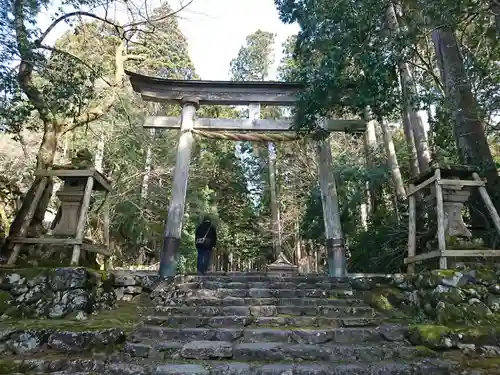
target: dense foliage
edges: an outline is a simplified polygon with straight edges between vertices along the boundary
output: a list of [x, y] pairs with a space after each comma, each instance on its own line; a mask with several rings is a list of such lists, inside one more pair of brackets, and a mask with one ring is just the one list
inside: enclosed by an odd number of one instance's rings
[[[498, 134], [500, 33], [489, 2], [337, 0], [274, 0], [283, 22], [300, 24], [300, 33], [289, 37], [282, 46], [275, 46], [275, 34], [260, 29], [248, 36], [228, 67], [233, 80], [268, 80], [278, 47], [285, 52], [278, 68], [278, 79], [308, 84], [292, 114], [282, 108], [262, 107], [261, 118], [282, 118], [293, 115], [297, 130], [315, 129], [319, 115], [335, 118], [366, 118], [374, 132], [363, 135], [337, 133], [330, 137], [340, 208], [340, 215], [352, 271], [387, 272], [401, 270], [407, 239], [407, 207], [404, 197], [407, 181], [432, 161], [477, 164], [488, 174], [489, 189], [496, 184], [493, 169], [499, 153]], [[39, 181], [32, 176], [33, 168], [68, 163], [77, 150], [87, 146], [94, 154], [96, 166], [113, 181], [113, 190], [108, 198], [111, 209], [111, 242], [115, 265], [157, 262], [167, 215], [178, 133], [174, 131], [148, 131], [141, 127], [145, 115], [179, 115], [179, 107], [142, 101], [131, 89], [124, 70], [173, 79], [200, 79], [188, 53], [188, 42], [178, 27], [176, 10], [166, 5], [145, 12], [120, 2], [68, 0], [57, 4], [48, 0], [4, 0], [0, 2], [0, 30], [5, 37], [0, 42], [0, 127], [5, 133], [0, 136], [0, 164], [4, 174], [0, 180], [0, 236], [16, 233], [28, 207], [20, 204], [21, 191], [28, 203]], [[269, 145], [244, 142], [240, 143], [197, 137], [191, 167], [181, 249], [181, 271], [195, 269], [193, 234], [200, 217], [209, 212], [215, 219], [219, 233], [218, 253], [230, 254], [233, 269], [257, 268], [272, 260], [277, 237], [287, 258], [301, 265], [303, 271], [315, 271], [324, 265], [324, 222], [318, 183], [316, 149], [310, 138]], [[58, 8], [52, 15], [55, 25], [67, 22], [66, 30], [53, 45], [46, 44], [47, 35], [55, 30], [41, 28], [39, 22], [41, 11]], [[42, 217], [46, 207], [55, 212], [58, 204], [52, 195], [55, 180], [46, 191], [33, 230], [45, 231], [53, 217]], [[229, 107], [203, 106], [197, 116], [235, 118], [247, 115], [247, 111]], [[101, 195], [92, 205], [89, 237], [102, 240]], [[127, 17], [97, 16], [94, 10], [122, 6]], [[273, 198], [279, 215], [279, 236], [273, 235]], [[423, 113], [427, 114], [429, 127], [426, 134], [419, 133], [418, 122]], [[276, 174], [276, 187], [270, 186], [270, 173]], [[492, 194], [495, 204], [500, 208], [500, 194]], [[32, 258], [31, 248], [26, 248], [22, 257]], [[8, 243], [2, 248], [2, 255], [8, 255]]]

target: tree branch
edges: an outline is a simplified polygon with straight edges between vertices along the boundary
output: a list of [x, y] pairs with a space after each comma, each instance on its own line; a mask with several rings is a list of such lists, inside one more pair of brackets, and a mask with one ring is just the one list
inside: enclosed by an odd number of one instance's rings
[[76, 11], [67, 13], [58, 18], [52, 22], [49, 26], [35, 42], [36, 45], [40, 45], [51, 31], [61, 22], [69, 18], [76, 16], [83, 16], [95, 19], [101, 21], [114, 27], [117, 31], [117, 33], [121, 33], [120, 32], [121, 27], [115, 23], [105, 18], [100, 17], [92, 13], [84, 11]]
[[174, 16], [186, 8], [193, 3], [194, 0], [189, 0], [188, 2], [175, 11], [171, 12], [167, 14], [151, 20], [150, 19], [146, 19], [146, 20], [133, 23], [127, 25], [126, 27], [130, 27], [131, 28], [146, 24], [153, 24], [157, 22], [161, 21], [167, 18]]
[[95, 19], [112, 26], [116, 29], [118, 35], [124, 37], [126, 32], [125, 29], [133, 29], [140, 25], [149, 24], [153, 24], [175, 15], [188, 7], [195, 0], [190, 0], [175, 11], [171, 12], [170, 13], [151, 20], [147, 19], [143, 21], [133, 22], [125, 26], [121, 26], [114, 22], [102, 17], [96, 15], [90, 12], [84, 11], [76, 11], [64, 14], [52, 22], [48, 27], [35, 42], [35, 45], [39, 46], [53, 29], [60, 23], [68, 19], [76, 16], [80, 16], [87, 17]]

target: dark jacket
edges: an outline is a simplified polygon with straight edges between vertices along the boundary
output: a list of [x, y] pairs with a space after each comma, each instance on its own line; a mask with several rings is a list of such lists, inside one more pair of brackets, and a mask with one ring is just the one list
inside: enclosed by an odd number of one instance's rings
[[[197, 248], [210, 249], [216, 246], [217, 240], [217, 236], [215, 227], [211, 223], [210, 221], [204, 220], [197, 228], [195, 234], [195, 243]], [[203, 242], [203, 237], [205, 239]]]

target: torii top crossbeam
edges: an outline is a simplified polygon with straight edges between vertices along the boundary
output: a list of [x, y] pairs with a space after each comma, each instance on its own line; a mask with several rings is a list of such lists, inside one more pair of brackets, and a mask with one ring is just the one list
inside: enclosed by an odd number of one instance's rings
[[[132, 72], [126, 71], [130, 79], [134, 91], [140, 94], [144, 100], [150, 101], [181, 104], [182, 99], [188, 97], [194, 97], [200, 105], [248, 105], [254, 107], [260, 105], [285, 106], [292, 106], [296, 104], [298, 93], [305, 89], [305, 84], [300, 82], [256, 81], [247, 81], [243, 82], [233, 81], [173, 80], [147, 76]], [[236, 130], [278, 132], [289, 131], [293, 123], [289, 120], [273, 120], [252, 118], [246, 119], [208, 119], [200, 118], [195, 120], [195, 129], [235, 131]], [[365, 120], [350, 120], [328, 119], [322, 125], [324, 130], [331, 131], [364, 132], [366, 127]], [[145, 118], [144, 128], [159, 128], [170, 129], [179, 128], [180, 118], [160, 116], [150, 116]], [[260, 110], [253, 108], [253, 112]]]
[[259, 103], [264, 105], [287, 106], [291, 106], [295, 104], [296, 100], [296, 94], [305, 88], [304, 83], [288, 82], [256, 81], [241, 82], [235, 81], [178, 80], [173, 80], [147, 76], [128, 71], [125, 72], [130, 78], [134, 91], [139, 92], [144, 100], [161, 102], [180, 103], [182, 97], [188, 96], [197, 97], [200, 104], [225, 105], [247, 105], [253, 103]]

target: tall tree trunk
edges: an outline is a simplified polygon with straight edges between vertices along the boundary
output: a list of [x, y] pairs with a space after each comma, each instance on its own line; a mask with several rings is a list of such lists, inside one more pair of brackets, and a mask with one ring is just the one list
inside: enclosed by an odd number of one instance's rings
[[[152, 145], [148, 144], [146, 152], [145, 166], [144, 169], [145, 169], [143, 178], [142, 182], [141, 193], [141, 199], [144, 200], [146, 199], [148, 195], [149, 183], [151, 175], [152, 159]], [[151, 139], [153, 139], [155, 133], [154, 128], [150, 130]]]
[[392, 135], [387, 122], [383, 120], [383, 118], [379, 116], [378, 119], [382, 132], [385, 146], [387, 154], [387, 158], [389, 169], [391, 170], [391, 174], [395, 190], [396, 195], [398, 199], [406, 199], [406, 193], [396, 153], [392, 137]]
[[276, 150], [273, 143], [269, 143], [268, 146], [269, 178], [270, 184], [271, 212], [272, 220], [272, 227], [273, 247], [275, 258], [282, 252], [281, 245], [281, 230], [278, 199], [277, 195], [276, 172]]
[[[414, 107], [412, 101], [416, 94], [416, 86], [409, 67], [407, 63], [401, 60], [398, 64], [400, 74], [403, 97], [403, 106], [408, 115], [408, 119], [413, 135], [413, 141], [416, 147], [418, 161], [419, 167], [419, 171], [423, 171], [429, 168], [430, 156], [427, 138], [422, 117]], [[394, 4], [390, 3], [386, 9], [386, 21], [391, 34], [396, 38], [400, 32], [399, 24], [397, 18]], [[410, 149], [412, 140], [408, 138], [408, 134], [407, 139]], [[403, 116], [403, 124], [405, 119]], [[405, 128], [405, 136], [407, 131]], [[411, 171], [413, 175], [414, 170]]]
[[410, 173], [412, 177], [419, 176], [420, 170], [417, 153], [414, 136], [412, 129], [408, 112], [406, 107], [402, 106], [402, 111], [403, 128], [407, 145], [407, 148], [410, 160], [409, 159], [410, 165]]
[[490, 0], [489, 5], [490, 3], [490, 9], [493, 14], [495, 23], [496, 33], [497, 40], [500, 42], [500, 0]]
[[[364, 117], [366, 124], [367, 129], [365, 135], [365, 154], [367, 166], [369, 170], [373, 171], [377, 168], [375, 156], [377, 149], [377, 143], [375, 122], [371, 115], [371, 110], [367, 107], [364, 111]], [[369, 216], [372, 216], [376, 209], [378, 205], [378, 200], [379, 196], [378, 191], [378, 183], [373, 181], [373, 178], [368, 184], [367, 192], [368, 198], [369, 207], [368, 208]]]
[[[472, 91], [471, 85], [467, 76], [462, 56], [454, 30], [447, 27], [438, 27], [433, 29], [432, 36], [439, 69], [446, 96], [454, 121], [454, 135], [462, 163], [481, 167], [481, 174], [487, 178], [487, 189], [496, 208], [500, 212], [500, 177], [497, 172], [487, 140], [478, 105]], [[475, 199], [476, 203], [481, 207], [481, 211], [486, 212], [479, 200]]]

